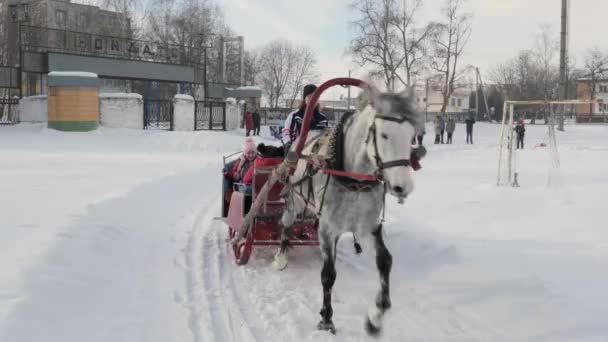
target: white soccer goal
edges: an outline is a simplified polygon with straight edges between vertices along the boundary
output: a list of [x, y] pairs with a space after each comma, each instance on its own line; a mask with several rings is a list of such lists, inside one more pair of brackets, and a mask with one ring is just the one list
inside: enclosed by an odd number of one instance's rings
[[503, 113], [499, 149], [497, 184], [499, 186], [506, 186], [519, 187], [515, 133], [514, 111], [516, 106], [544, 106], [549, 112], [547, 125], [548, 131], [546, 136], [549, 154], [548, 186], [552, 186], [556, 184], [560, 163], [555, 132], [555, 127], [557, 122], [557, 118], [555, 110], [557, 106], [562, 116], [568, 106], [573, 106], [591, 103], [588, 101], [505, 101], [503, 108]]

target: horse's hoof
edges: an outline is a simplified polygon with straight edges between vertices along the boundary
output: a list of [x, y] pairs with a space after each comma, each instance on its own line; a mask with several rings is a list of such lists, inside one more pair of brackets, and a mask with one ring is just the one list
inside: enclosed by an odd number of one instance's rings
[[278, 252], [274, 257], [273, 266], [276, 270], [280, 271], [286, 268], [288, 261], [286, 254]]
[[365, 327], [367, 333], [371, 336], [377, 336], [380, 334], [382, 323], [382, 319], [383, 313], [376, 306], [372, 306], [369, 310], [366, 320]]
[[380, 335], [381, 329], [380, 327], [374, 325], [371, 321], [369, 317], [366, 319], [365, 328], [367, 334], [373, 337], [376, 337]]
[[326, 322], [325, 322], [322, 320], [318, 323], [317, 328], [317, 329], [323, 331], [327, 331], [335, 335], [336, 333], [336, 329], [332, 321]]

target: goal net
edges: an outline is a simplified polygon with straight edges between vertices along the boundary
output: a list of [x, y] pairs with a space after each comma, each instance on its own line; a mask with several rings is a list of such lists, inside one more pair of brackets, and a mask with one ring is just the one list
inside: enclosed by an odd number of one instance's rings
[[547, 186], [555, 186], [559, 184], [559, 173], [560, 161], [555, 130], [558, 123], [559, 116], [564, 114], [568, 109], [581, 104], [587, 104], [590, 102], [580, 101], [505, 101], [503, 108], [503, 112], [500, 137], [497, 181], [497, 186], [506, 186], [519, 187], [519, 178], [515, 127], [516, 123], [515, 112], [516, 107], [524, 107], [528, 108], [541, 105], [546, 113], [547, 132], [541, 144], [548, 149], [549, 166], [547, 180]]

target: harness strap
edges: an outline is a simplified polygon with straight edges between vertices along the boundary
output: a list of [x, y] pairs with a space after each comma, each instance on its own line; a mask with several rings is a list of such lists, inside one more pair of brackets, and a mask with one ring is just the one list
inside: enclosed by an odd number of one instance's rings
[[323, 191], [321, 198], [320, 206], [317, 215], [319, 216], [321, 215], [325, 200], [326, 190], [327, 192], [328, 184], [331, 176], [327, 175]]
[[385, 184], [384, 182], [383, 202], [383, 206], [382, 213], [381, 224], [385, 222], [386, 203], [387, 186], [386, 182]]
[[377, 181], [379, 180], [377, 175], [370, 174], [356, 173], [338, 170], [323, 168], [321, 168], [322, 171], [327, 174], [337, 176], [346, 177], [359, 180], [370, 181]]
[[380, 170], [386, 169], [394, 167], [402, 166], [406, 167], [411, 166], [411, 163], [409, 159], [402, 159], [400, 160], [396, 160], [387, 162], [383, 162], [379, 161], [379, 165], [378, 166]]

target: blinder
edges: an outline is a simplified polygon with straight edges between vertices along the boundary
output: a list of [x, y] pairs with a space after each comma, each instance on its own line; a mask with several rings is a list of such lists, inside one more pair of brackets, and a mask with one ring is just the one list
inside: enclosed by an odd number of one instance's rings
[[409, 120], [405, 117], [397, 118], [392, 116], [380, 115], [375, 115], [374, 122], [371, 126], [365, 143], [369, 143], [370, 136], [374, 137], [373, 138], [374, 147], [375, 155], [375, 159], [378, 169], [377, 171], [379, 179], [383, 178], [382, 171], [390, 168], [402, 166], [407, 167], [412, 166], [411, 160], [407, 159], [402, 159], [385, 162], [381, 159], [378, 148], [376, 133], [376, 129], [375, 120], [379, 119], [381, 120], [402, 123]]

